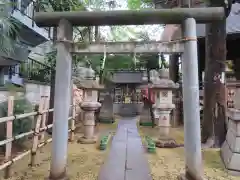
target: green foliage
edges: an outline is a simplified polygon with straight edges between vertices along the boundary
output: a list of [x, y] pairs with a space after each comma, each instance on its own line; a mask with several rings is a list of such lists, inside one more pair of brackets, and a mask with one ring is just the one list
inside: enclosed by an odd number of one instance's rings
[[[30, 131], [33, 123], [33, 117], [26, 117], [26, 118], [15, 120], [13, 122], [13, 134], [14, 136]], [[31, 103], [27, 100], [24, 98], [20, 98], [22, 99], [18, 99], [14, 100], [14, 111], [13, 113], [14, 115], [28, 113], [28, 112], [32, 112], [33, 109]], [[6, 117], [7, 116], [8, 106], [8, 102], [6, 101], [0, 104], [1, 115], [2, 117]], [[16, 140], [16, 143], [21, 143], [27, 138], [22, 138], [18, 140]], [[5, 139], [7, 137], [4, 136], [2, 137], [0, 137], [1, 140]], [[6, 134], [5, 132], [4, 134]]]
[[13, 46], [16, 42], [17, 38], [17, 35], [21, 27], [18, 21], [13, 18], [12, 18], [10, 13], [9, 12], [9, 7], [11, 4], [6, 0], [0, 0], [0, 40], [0, 54], [4, 54], [7, 55], [13, 51]]
[[141, 60], [140, 60], [143, 65], [143, 67], [144, 67], [149, 70], [154, 69], [159, 69], [159, 64], [158, 57], [159, 59], [158, 54], [154, 54], [156, 55], [142, 55]]
[[128, 8], [131, 9], [140, 9], [141, 5], [142, 5], [142, 1], [140, 0], [128, 0]]
[[39, 0], [38, 3], [38, 7], [40, 11], [76, 11], [85, 10], [85, 8], [82, 3], [78, 0]]
[[169, 66], [163, 54], [162, 53], [160, 57], [161, 59], [161, 64], [159, 68], [162, 69], [164, 68], [165, 69], [169, 67]]
[[102, 136], [100, 141], [99, 148], [101, 150], [105, 150], [106, 149], [111, 136], [110, 132], [108, 135], [106, 135]]
[[228, 71], [233, 71], [234, 67], [233, 61], [226, 61], [226, 66]]
[[20, 87], [13, 85], [15, 84], [9, 83], [5, 83], [4, 87], [8, 90], [6, 91], [9, 91], [11, 93], [19, 92], [23, 92], [26, 90], [22, 87]]
[[[135, 65], [133, 59], [132, 55], [108, 55], [106, 60], [105, 67], [103, 73], [103, 79], [107, 79], [111, 76], [109, 70], [116, 69], [131, 69], [143, 67], [147, 67], [151, 69], [156, 69], [159, 67], [158, 63], [158, 59], [155, 55], [150, 57], [146, 57], [141, 55], [138, 58], [140, 62]], [[85, 10], [84, 5], [89, 7], [92, 9], [110, 9], [115, 8], [112, 6], [117, 6], [116, 1], [112, 1], [107, 3], [103, 0], [94, 0], [88, 1], [90, 0], [81, 1], [81, 3], [77, 0], [70, 0], [70, 4], [64, 2], [68, 0], [53, 1], [45, 0], [40, 0], [39, 3], [40, 10], [55, 11], [63, 11], [76, 10], [76, 7], [82, 7], [82, 10]], [[84, 65], [91, 64], [92, 69], [96, 71], [97, 74], [100, 74], [100, 68], [102, 63], [103, 55], [93, 55], [85, 56], [73, 55], [73, 69], [75, 69], [79, 64]], [[145, 40], [149, 40], [148, 34], [141, 32], [137, 32], [132, 28], [128, 27], [124, 27], [124, 30], [114, 26], [115, 27], [111, 27], [112, 36], [115, 41], [120, 41], [124, 39], [124, 37], [137, 37], [137, 39]], [[132, 5], [131, 9], [138, 9], [138, 6], [145, 7], [146, 3], [149, 5], [153, 3], [149, 0], [128, 0], [129, 7], [131, 3]], [[55, 69], [56, 63], [56, 50], [46, 56], [45, 63], [51, 67]], [[81, 41], [87, 42], [86, 36], [89, 35], [89, 31], [85, 28], [77, 28], [82, 37]], [[87, 43], [82, 43], [83, 45], [87, 45]], [[79, 40], [79, 38], [75, 38]]]
[[155, 153], [156, 151], [156, 147], [155, 142], [152, 140], [153, 139], [148, 136], [145, 136], [146, 146], [147, 144], [147, 149], [149, 153]]
[[[58, 12], [65, 11], [85, 11], [86, 9], [84, 5], [88, 2], [86, 0], [82, 2], [81, 2], [78, 0], [39, 0], [37, 6], [38, 11], [45, 11], [49, 12], [58, 11]], [[89, 38], [89, 28], [85, 27], [74, 27], [74, 40], [84, 40], [84, 38], [88, 36]], [[55, 34], [54, 37], [56, 36]]]
[[[51, 69], [55, 69], [56, 67], [56, 63], [57, 51], [55, 50], [49, 53], [45, 56], [45, 61], [44, 59], [45, 64], [51, 68]], [[73, 67], [74, 70], [78, 65], [80, 63], [86, 63], [86, 61], [88, 61], [86, 57], [88, 56], [74, 55], [72, 57]], [[98, 60], [98, 65], [100, 62], [100, 58], [98, 58], [99, 62]], [[100, 57], [99, 55], [98, 57]], [[45, 73], [47, 73], [46, 71]]]
[[153, 2], [155, 1], [152, 0], [130, 0], [126, 1], [128, 2], [128, 8], [131, 9], [138, 9], [151, 7], [153, 6]]

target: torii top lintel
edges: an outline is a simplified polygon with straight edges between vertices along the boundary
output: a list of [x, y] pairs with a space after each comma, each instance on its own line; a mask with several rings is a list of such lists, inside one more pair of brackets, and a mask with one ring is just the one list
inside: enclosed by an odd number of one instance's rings
[[129, 10], [107, 11], [85, 11], [63, 12], [35, 12], [34, 19], [37, 25], [41, 27], [54, 27], [58, 26], [61, 19], [64, 19], [68, 21], [74, 26], [93, 26], [116, 25], [130, 25], [165, 24], [181, 24], [184, 19], [191, 17], [196, 19], [197, 23], [208, 23], [212, 21], [221, 20], [225, 18], [225, 12], [223, 7], [203, 7], [199, 8], [185, 8], [163, 9], [139, 10]]

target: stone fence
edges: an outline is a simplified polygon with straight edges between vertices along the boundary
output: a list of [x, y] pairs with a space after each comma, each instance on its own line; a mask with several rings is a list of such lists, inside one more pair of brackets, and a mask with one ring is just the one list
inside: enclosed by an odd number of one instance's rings
[[239, 110], [231, 108], [227, 110], [228, 124], [228, 129], [226, 139], [221, 149], [221, 155], [225, 166], [228, 171], [231, 175], [240, 176], [240, 110]]
[[228, 81], [226, 87], [227, 85], [227, 104], [229, 108], [233, 108], [240, 109], [240, 81], [236, 81], [237, 80], [233, 81]]

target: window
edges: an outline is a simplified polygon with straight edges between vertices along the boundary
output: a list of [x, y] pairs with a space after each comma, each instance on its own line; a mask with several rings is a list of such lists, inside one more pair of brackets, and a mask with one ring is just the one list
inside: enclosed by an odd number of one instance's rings
[[162, 93], [162, 97], [168, 97], [168, 91], [163, 91]]

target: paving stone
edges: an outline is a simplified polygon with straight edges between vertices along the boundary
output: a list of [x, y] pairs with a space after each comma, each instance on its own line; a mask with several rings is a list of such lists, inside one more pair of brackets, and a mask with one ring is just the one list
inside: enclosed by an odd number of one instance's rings
[[227, 170], [227, 173], [232, 176], [240, 176], [240, 171]]
[[236, 137], [234, 133], [230, 128], [227, 132], [226, 140], [228, 144], [230, 147], [231, 151], [235, 152], [233, 151], [235, 151], [235, 147]]
[[221, 153], [225, 166], [228, 167], [228, 165], [231, 159], [232, 155], [232, 153], [229, 146], [227, 142], [225, 141], [221, 149]]
[[117, 132], [113, 138], [111, 147], [109, 155], [106, 161], [101, 168], [99, 175], [98, 180], [113, 180], [111, 179], [118, 180], [152, 180], [150, 173], [150, 171], [147, 160], [145, 156], [143, 146], [139, 134], [137, 130], [136, 122], [136, 118], [125, 118], [120, 120], [118, 126]]
[[228, 122], [228, 129], [231, 129], [235, 134], [236, 132], [236, 136], [240, 136], [240, 123], [237, 121], [236, 121], [229, 119]]
[[106, 162], [105, 161], [102, 167], [101, 167], [98, 179], [101, 180], [113, 180], [111, 179], [118, 180], [124, 180], [125, 174], [125, 169], [126, 151], [127, 145], [125, 140], [123, 136], [123, 138], [114, 137], [112, 142], [111, 149]]
[[229, 169], [240, 171], [240, 154], [236, 153], [232, 153], [232, 156], [228, 166], [228, 170]]

